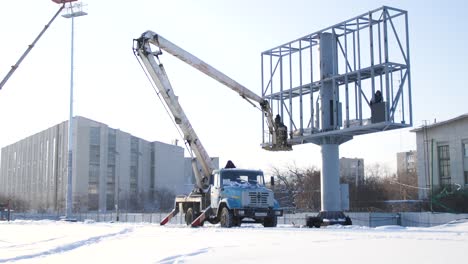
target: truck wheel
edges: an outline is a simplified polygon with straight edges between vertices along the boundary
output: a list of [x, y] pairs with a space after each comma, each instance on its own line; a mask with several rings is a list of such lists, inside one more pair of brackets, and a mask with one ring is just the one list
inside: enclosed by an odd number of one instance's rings
[[265, 227], [276, 227], [277, 225], [277, 217], [275, 216], [271, 217], [264, 218], [263, 225]]
[[229, 228], [233, 226], [233, 215], [231, 211], [226, 207], [224, 207], [221, 212], [220, 223], [222, 228], [223, 227]]
[[351, 218], [347, 216], [345, 219], [345, 221], [344, 225], [352, 225], [352, 222]]
[[185, 221], [188, 226], [193, 222], [194, 218], [194, 212], [192, 208], [190, 208], [186, 211], [185, 216]]
[[233, 222], [233, 226], [240, 227], [242, 222], [242, 219], [239, 217], [234, 217]]
[[310, 228], [314, 227], [316, 228], [320, 228], [322, 220], [321, 221], [320, 217], [307, 217], [306, 220], [306, 226], [308, 226]]

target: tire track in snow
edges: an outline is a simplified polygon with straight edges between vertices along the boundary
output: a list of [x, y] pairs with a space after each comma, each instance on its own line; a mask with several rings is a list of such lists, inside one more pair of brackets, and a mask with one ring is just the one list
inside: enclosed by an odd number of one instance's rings
[[164, 264], [179, 263], [183, 263], [185, 258], [188, 257], [190, 257], [202, 254], [209, 252], [209, 249], [211, 248], [202, 248], [191, 253], [176, 255], [165, 258], [157, 262], [159, 264]]
[[[40, 241], [33, 242], [25, 244], [17, 244], [8, 246], [0, 247], [0, 249], [17, 248], [21, 247], [30, 246], [36, 245], [41, 243], [45, 243], [56, 240], [62, 238], [63, 238], [63, 236], [61, 237], [53, 238]], [[0, 241], [1, 242], [10, 243], [12, 242], [4, 241]]]
[[98, 243], [105, 239], [112, 237], [120, 236], [128, 233], [133, 231], [133, 228], [126, 228], [118, 232], [99, 236], [91, 237], [87, 239], [78, 241], [63, 245], [41, 252], [19, 256], [11, 258], [4, 259], [0, 259], [0, 263], [4, 263], [6, 262], [37, 258], [38, 257], [43, 257], [55, 254], [62, 253], [76, 249], [80, 247]]

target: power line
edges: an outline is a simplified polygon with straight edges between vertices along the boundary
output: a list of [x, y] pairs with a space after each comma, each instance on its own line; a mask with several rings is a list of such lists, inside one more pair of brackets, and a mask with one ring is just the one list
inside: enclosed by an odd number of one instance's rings
[[393, 183], [403, 186], [416, 189], [423, 189], [427, 190], [431, 188], [427, 187], [422, 187], [416, 186], [405, 184], [395, 181], [389, 180], [392, 184]]

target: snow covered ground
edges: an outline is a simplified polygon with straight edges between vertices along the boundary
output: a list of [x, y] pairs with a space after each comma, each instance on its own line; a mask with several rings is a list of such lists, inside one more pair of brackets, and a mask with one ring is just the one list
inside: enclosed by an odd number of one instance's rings
[[400, 263], [465, 263], [468, 250], [468, 221], [460, 221], [429, 228], [408, 228], [397, 226], [386, 226], [374, 228], [358, 226], [333, 226], [317, 229], [299, 228], [288, 225], [281, 225], [276, 228], [264, 228], [260, 225], [246, 225], [238, 228], [224, 229], [217, 226], [207, 225], [201, 228], [189, 228], [183, 225], [170, 225], [162, 227], [155, 224], [146, 224], [79, 222], [74, 223], [48, 220], [40, 221], [17, 220], [10, 222], [0, 222], [0, 263]]

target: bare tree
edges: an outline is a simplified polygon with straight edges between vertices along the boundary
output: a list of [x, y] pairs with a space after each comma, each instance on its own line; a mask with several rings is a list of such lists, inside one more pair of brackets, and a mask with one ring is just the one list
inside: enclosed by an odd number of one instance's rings
[[[406, 208], [393, 199], [398, 200], [417, 196], [417, 192], [412, 187], [416, 180], [415, 176], [408, 177], [408, 181], [400, 183], [396, 175], [386, 165], [375, 163], [366, 167], [366, 172], [364, 181], [357, 186], [354, 181], [349, 183], [350, 205], [350, 209], [354, 211], [382, 211], [401, 210]], [[272, 167], [270, 173], [276, 179], [274, 188], [275, 196], [282, 207], [292, 207], [303, 210], [311, 210], [316, 211], [320, 210], [321, 197], [320, 188], [320, 171], [314, 167], [301, 169], [294, 164], [283, 169]], [[404, 187], [404, 184], [410, 187]]]
[[382, 178], [388, 177], [392, 175], [390, 168], [387, 165], [379, 163], [373, 163], [371, 164], [366, 166], [365, 169], [365, 176], [371, 178], [377, 177]]
[[401, 176], [391, 172], [387, 165], [375, 163], [366, 167], [366, 176], [364, 184], [357, 186], [351, 183], [350, 186], [350, 204], [351, 210], [360, 211], [362, 210], [369, 211], [377, 210], [388, 211], [414, 210], [415, 206], [413, 205], [406, 205], [402, 200], [417, 198], [417, 178], [415, 173], [402, 178]]
[[418, 184], [417, 175], [416, 171], [407, 171], [405, 172], [399, 172], [398, 175], [398, 180], [397, 184], [399, 185], [400, 199], [405, 200], [413, 200], [418, 199]]
[[294, 208], [296, 207], [295, 202], [296, 192], [296, 188], [295, 184], [291, 178], [287, 174], [276, 167], [272, 167], [270, 172], [272, 176], [276, 179], [275, 181], [275, 185], [273, 188], [274, 194], [275, 192], [275, 197], [280, 204], [281, 207]]
[[320, 171], [315, 167], [304, 169], [300, 169], [294, 163], [293, 165], [289, 166], [284, 170], [280, 170], [279, 168], [271, 168], [271, 174], [277, 179], [277, 183], [274, 189], [276, 198], [282, 207], [293, 207], [298, 209], [311, 210], [320, 210]]

